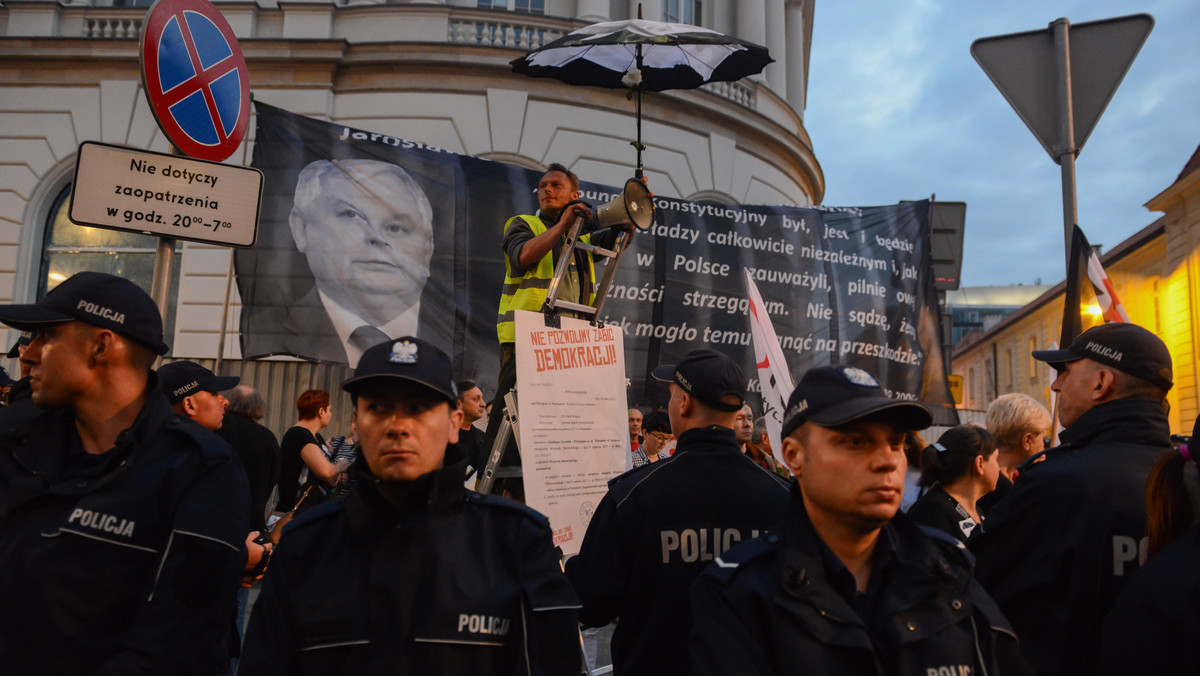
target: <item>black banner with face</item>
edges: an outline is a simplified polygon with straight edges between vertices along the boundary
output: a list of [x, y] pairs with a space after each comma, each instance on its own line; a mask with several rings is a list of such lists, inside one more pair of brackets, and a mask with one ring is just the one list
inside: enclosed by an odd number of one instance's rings
[[[257, 247], [236, 252], [235, 264], [242, 301], [241, 344], [245, 359], [283, 353], [317, 361], [354, 364], [363, 345], [412, 332], [447, 348], [459, 376], [472, 378], [493, 389], [499, 362], [496, 319], [505, 268], [500, 243], [505, 222], [511, 215], [536, 213], [539, 172], [444, 151], [418, 143], [307, 118], [258, 102], [253, 166], [265, 172], [264, 200]], [[638, 232], [620, 264], [601, 316], [604, 322], [622, 327], [631, 403], [662, 404], [667, 390], [648, 376], [656, 364], [673, 362], [698, 346], [722, 350], [744, 366], [754, 400], [758, 380], [747, 310], [746, 271], [758, 286], [795, 379], [812, 366], [850, 364], [875, 374], [891, 396], [926, 401], [940, 424], [957, 423], [941, 359], [939, 319], [929, 264], [929, 202], [919, 201], [880, 207], [826, 208], [710, 204], [656, 196], [656, 221], [648, 232]], [[581, 199], [596, 207], [616, 197], [621, 189], [581, 182]]]

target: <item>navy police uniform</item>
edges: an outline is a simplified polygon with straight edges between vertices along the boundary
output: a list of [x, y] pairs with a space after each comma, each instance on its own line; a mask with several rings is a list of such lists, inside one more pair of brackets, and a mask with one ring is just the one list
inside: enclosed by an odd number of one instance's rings
[[120, 434], [113, 449], [97, 457], [84, 452], [69, 408], [45, 412], [33, 406], [9, 408], [0, 414], [0, 671], [17, 674], [213, 674], [228, 668], [228, 634], [245, 553], [249, 501], [245, 478], [227, 445], [212, 433], [172, 413], [152, 374], [146, 402], [132, 426]]
[[995, 604], [972, 577], [970, 556], [954, 538], [932, 529], [921, 529], [899, 513], [880, 530], [874, 569], [865, 595], [857, 592], [854, 577], [823, 542], [809, 520], [798, 486], [793, 488], [786, 527], [722, 554], [692, 587], [692, 607], [697, 621], [691, 639], [693, 675], [758, 675], [802, 673], [911, 676], [934, 674], [1021, 674], [1027, 670], [1018, 653], [1016, 637]]
[[987, 529], [968, 543], [978, 558], [978, 577], [1017, 630], [1027, 661], [1041, 674], [1094, 674], [1102, 621], [1137, 569], [1145, 550], [1145, 482], [1157, 458], [1171, 450], [1167, 417], [1161, 402], [1149, 397], [1126, 397], [1100, 404], [1085, 412], [1060, 436], [1065, 444], [1045, 452], [1045, 461], [1023, 467], [1012, 491], [989, 515]]
[[686, 641], [692, 622], [687, 590], [704, 568], [732, 546], [757, 536], [782, 521], [787, 500], [787, 485], [780, 477], [761, 468], [739, 450], [732, 428], [712, 426], [687, 430], [680, 437], [673, 457], [634, 469], [614, 479], [588, 527], [579, 555], [567, 561], [567, 571], [583, 604], [579, 619], [587, 626], [603, 626], [619, 618], [611, 641], [615, 674], [656, 674], [687, 673]]
[[389, 497], [383, 495], [361, 456], [350, 470], [361, 478], [346, 500], [326, 503], [294, 519], [276, 551], [251, 618], [239, 670], [239, 675], [424, 674], [578, 674], [581, 661], [576, 616], [577, 600], [558, 563], [547, 518], [519, 503], [466, 490], [463, 485], [467, 458], [452, 444], [446, 451], [446, 466], [408, 483], [391, 482]]
[[1200, 674], [1200, 645], [1195, 638], [1200, 622], [1200, 526], [1195, 526], [1165, 548], [1140, 570], [1112, 609], [1104, 625], [1097, 670], [1099, 676]]

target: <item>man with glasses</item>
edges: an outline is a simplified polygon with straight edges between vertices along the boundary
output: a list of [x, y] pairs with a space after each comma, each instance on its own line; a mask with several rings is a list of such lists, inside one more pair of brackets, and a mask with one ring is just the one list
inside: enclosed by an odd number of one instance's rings
[[640, 448], [634, 452], [634, 467], [638, 467], [665, 459], [669, 456], [664, 453], [666, 445], [674, 438], [671, 433], [671, 429], [669, 416], [663, 412], [656, 411], [648, 414], [644, 418], [642, 429], [644, 439]]

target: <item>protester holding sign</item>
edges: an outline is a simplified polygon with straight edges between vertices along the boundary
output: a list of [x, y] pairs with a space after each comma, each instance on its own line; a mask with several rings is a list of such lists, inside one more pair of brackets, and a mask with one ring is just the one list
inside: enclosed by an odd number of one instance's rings
[[298, 516], [287, 529], [251, 618], [239, 674], [294, 676], [349, 674], [577, 675], [582, 661], [576, 621], [577, 600], [557, 561], [546, 517], [514, 502], [465, 490], [466, 456], [455, 446], [463, 415], [458, 408], [449, 357], [431, 344], [411, 336], [370, 347], [342, 388], [351, 394], [357, 413], [361, 455], [350, 470], [361, 479], [345, 500], [332, 501]]
[[[515, 216], [506, 221], [502, 245], [506, 271], [498, 309], [497, 332], [501, 350], [501, 359], [497, 390], [489, 417], [484, 444], [489, 451], [499, 430], [505, 408], [504, 397], [516, 384], [515, 347], [516, 331], [515, 310], [541, 311], [563, 247], [566, 234], [577, 218], [592, 220], [592, 210], [579, 200], [579, 178], [562, 164], [551, 163], [538, 184], [538, 210], [536, 214]], [[560, 288], [559, 299], [591, 306], [595, 301], [595, 263], [591, 252], [576, 248]], [[580, 241], [611, 249], [619, 230], [609, 228], [580, 236]], [[504, 465], [520, 465], [515, 443], [510, 443], [503, 460]], [[575, 312], [563, 311], [561, 316], [574, 317]]]
[[922, 404], [888, 398], [872, 374], [851, 366], [825, 366], [808, 371], [788, 399], [782, 429], [782, 454], [796, 478], [783, 528], [722, 554], [695, 583], [691, 598], [696, 628], [691, 637], [692, 674], [722, 676], [812, 673], [910, 676], [1025, 673], [1015, 637], [1004, 618], [971, 573], [971, 561], [958, 542], [935, 531], [923, 531], [898, 512], [906, 467], [903, 445], [906, 431], [928, 427], [932, 417]]
[[688, 671], [686, 639], [692, 625], [688, 588], [705, 566], [737, 543], [755, 537], [782, 520], [788, 492], [783, 479], [762, 470], [739, 450], [732, 427], [748, 384], [741, 370], [728, 356], [710, 349], [691, 350], [677, 365], [663, 365], [653, 371], [654, 378], [670, 383], [668, 414], [679, 445], [671, 458], [632, 470], [612, 480], [588, 528], [579, 555], [567, 561], [567, 571], [583, 604], [579, 619], [587, 626], [602, 626], [619, 619], [611, 640], [615, 674], [682, 674]]

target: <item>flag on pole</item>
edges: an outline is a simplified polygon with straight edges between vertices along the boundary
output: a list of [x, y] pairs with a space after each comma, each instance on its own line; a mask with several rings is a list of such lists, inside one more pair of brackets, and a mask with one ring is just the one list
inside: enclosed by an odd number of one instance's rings
[[1073, 230], [1072, 245], [1064, 298], [1064, 313], [1059, 345], [1069, 345], [1083, 330], [1083, 304], [1093, 296], [1105, 322], [1130, 322], [1129, 317], [1119, 299], [1112, 283], [1108, 277], [1082, 230], [1076, 225]]
[[788, 399], [795, 387], [771, 320], [750, 271], [745, 270], [746, 278], [751, 329], [756, 365], [758, 372], [768, 435], [774, 457], [782, 465], [786, 465], [782, 455], [781, 441], [782, 415]]

